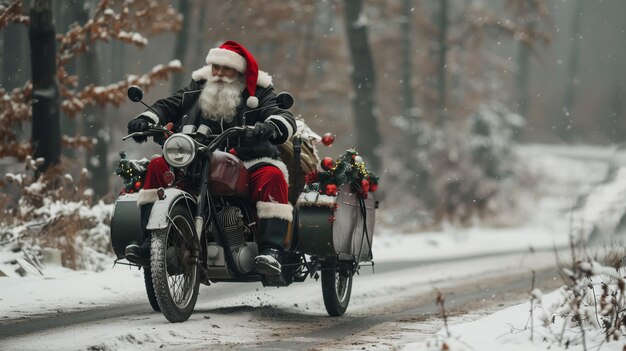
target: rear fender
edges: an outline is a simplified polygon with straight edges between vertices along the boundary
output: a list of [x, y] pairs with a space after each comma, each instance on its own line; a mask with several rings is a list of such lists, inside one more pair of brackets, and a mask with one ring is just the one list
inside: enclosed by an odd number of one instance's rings
[[165, 191], [165, 198], [161, 200], [157, 200], [154, 204], [146, 228], [148, 230], [155, 230], [167, 228], [169, 214], [174, 207], [179, 204], [183, 204], [185, 208], [187, 208], [189, 212], [189, 218], [193, 219], [195, 216], [195, 210], [197, 206], [197, 201], [195, 197], [184, 191], [174, 188], [167, 188]]

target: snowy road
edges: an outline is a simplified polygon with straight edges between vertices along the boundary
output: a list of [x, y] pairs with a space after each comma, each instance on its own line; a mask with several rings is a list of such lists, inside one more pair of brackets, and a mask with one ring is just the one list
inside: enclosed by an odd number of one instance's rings
[[343, 318], [327, 318], [323, 305], [320, 284], [313, 280], [283, 288], [264, 288], [257, 284], [220, 284], [201, 288], [201, 296], [190, 320], [181, 324], [170, 324], [160, 314], [152, 312], [142, 293], [142, 279], [137, 271], [132, 272], [136, 279], [135, 284], [119, 284], [116, 288], [122, 292], [128, 290], [129, 299], [122, 299], [109, 307], [87, 308], [80, 312], [62, 312], [25, 320], [5, 319], [0, 326], [3, 349], [12, 350], [61, 349], [94, 350], [149, 349], [164, 347], [168, 349], [245, 349], [249, 348], [274, 349], [358, 349], [362, 347], [386, 349], [424, 338], [427, 333], [397, 336], [408, 331], [402, 328], [420, 321], [436, 329], [441, 327], [433, 297], [433, 287], [441, 289], [447, 296], [446, 305], [452, 313], [474, 309], [480, 309], [502, 303], [519, 302], [530, 289], [530, 272], [534, 269], [539, 271], [539, 286], [550, 288], [559, 284], [554, 266], [554, 252], [488, 254], [448, 260], [386, 262], [376, 265], [376, 274], [371, 275], [371, 269], [363, 267], [361, 275], [356, 277], [349, 309]]

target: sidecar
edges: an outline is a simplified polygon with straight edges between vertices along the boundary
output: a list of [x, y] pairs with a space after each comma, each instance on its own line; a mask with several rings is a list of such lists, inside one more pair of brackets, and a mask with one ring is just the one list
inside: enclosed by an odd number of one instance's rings
[[378, 204], [371, 192], [366, 200], [350, 190], [350, 185], [345, 185], [340, 188], [337, 196], [328, 196], [313, 192], [306, 192], [301, 194], [297, 202], [298, 214], [298, 231], [299, 247], [304, 253], [329, 260], [334, 258], [340, 261], [352, 261], [359, 262], [372, 260], [372, 244], [375, 222], [375, 214]]
[[337, 196], [330, 196], [322, 195], [316, 192], [307, 192], [300, 194], [297, 203], [297, 231], [298, 249], [316, 259], [320, 264], [323, 297], [327, 312], [332, 316], [340, 316], [344, 314], [349, 302], [353, 276], [363, 262], [371, 262], [373, 258], [372, 251], [372, 245], [375, 222], [375, 213], [378, 203], [371, 192], [367, 199], [352, 191], [349, 184], [341, 187]]
[[140, 208], [137, 204], [138, 197], [138, 193], [128, 193], [120, 195], [115, 203], [114, 212], [111, 221], [111, 243], [114, 251], [118, 259], [125, 259], [125, 248], [130, 244], [141, 244], [143, 241], [143, 229], [141, 226], [141, 221]]

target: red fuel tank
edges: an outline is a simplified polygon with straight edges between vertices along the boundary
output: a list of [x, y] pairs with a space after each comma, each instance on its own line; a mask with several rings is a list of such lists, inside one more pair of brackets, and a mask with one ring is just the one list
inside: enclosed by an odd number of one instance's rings
[[232, 154], [220, 151], [215, 151], [211, 159], [210, 176], [210, 190], [213, 195], [228, 196], [236, 195], [241, 196], [248, 196], [248, 172], [242, 161]]

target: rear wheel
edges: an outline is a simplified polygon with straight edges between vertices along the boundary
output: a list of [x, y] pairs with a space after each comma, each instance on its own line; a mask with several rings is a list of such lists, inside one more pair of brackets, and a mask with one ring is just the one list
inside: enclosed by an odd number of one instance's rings
[[151, 259], [152, 281], [158, 305], [162, 313], [171, 322], [182, 322], [188, 319], [193, 311], [198, 296], [199, 284], [198, 268], [195, 263], [196, 241], [192, 222], [184, 206], [176, 206], [169, 214], [169, 223], [167, 227], [153, 232], [151, 246]]
[[348, 306], [350, 298], [353, 276], [353, 271], [347, 265], [337, 264], [328, 264], [322, 266], [322, 273], [321, 278], [323, 298], [326, 310], [330, 316], [342, 316], [345, 312]]

